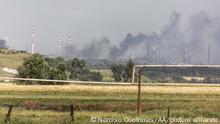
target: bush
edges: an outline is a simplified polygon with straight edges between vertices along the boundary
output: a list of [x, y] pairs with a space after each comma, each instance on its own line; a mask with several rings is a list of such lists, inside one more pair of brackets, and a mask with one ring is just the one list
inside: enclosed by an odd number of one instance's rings
[[[45, 62], [44, 57], [38, 54], [34, 54], [34, 55], [26, 59], [20, 67], [18, 67], [18, 73], [17, 77], [22, 78], [40, 79], [45, 79], [62, 80], [66, 80], [67, 78], [67, 68], [65, 63], [58, 63], [57, 66], [53, 67], [51, 67]], [[65, 84], [67, 83], [50, 82], [46, 82], [28, 81], [21, 81], [20, 84], [41, 84], [45, 85], [52, 84]]]
[[133, 60], [129, 60], [126, 65], [118, 64], [119, 65], [115, 64], [111, 66], [111, 72], [112, 70], [114, 80], [118, 82], [123, 81], [123, 82], [127, 82], [131, 81], [133, 68], [134, 64], [132, 61]]
[[68, 63], [71, 64], [67, 67], [69, 67], [70, 74], [69, 78], [71, 79], [85, 81], [102, 81], [103, 77], [99, 72], [91, 72], [86, 66], [86, 62], [83, 60], [79, 60], [78, 58], [74, 58], [71, 62]]
[[25, 78], [42, 79], [46, 79], [48, 78], [49, 66], [45, 63], [43, 58], [42, 56], [38, 54], [34, 54], [33, 56], [27, 58], [22, 65], [18, 67], [18, 73], [17, 77], [21, 78]]
[[[67, 69], [66, 64], [62, 63], [61, 63], [55, 68], [51, 68], [49, 74], [48, 79], [57, 80], [67, 80]], [[55, 84], [69, 84], [67, 83], [59, 82], [55, 82]]]

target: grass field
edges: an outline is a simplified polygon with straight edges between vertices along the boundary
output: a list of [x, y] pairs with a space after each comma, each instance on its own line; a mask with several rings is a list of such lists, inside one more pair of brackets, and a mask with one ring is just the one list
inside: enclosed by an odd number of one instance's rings
[[[27, 53], [23, 53], [11, 54], [4, 54], [0, 53], [0, 67], [8, 67], [10, 68], [17, 69], [18, 66], [22, 65], [23, 62], [25, 58], [29, 56]], [[0, 76], [3, 77], [14, 77], [15, 75], [5, 72], [1, 70], [0, 71]]]
[[[80, 123], [90, 124], [90, 118], [94, 116], [109, 117], [136, 117], [136, 107], [137, 85], [128, 85], [124, 86], [120, 85], [79, 85], [74, 84], [61, 86], [55, 85], [51, 86], [33, 85], [28, 86], [22, 85], [17, 85], [10, 83], [0, 83], [0, 104], [11, 104], [23, 106], [23, 108], [17, 108], [12, 111], [12, 121], [18, 121], [15, 123], [22, 123], [24, 122], [37, 124], [42, 122], [46, 123], [61, 124], [72, 123], [74, 122], [70, 122], [69, 112], [65, 111], [69, 109], [64, 106], [71, 104], [73, 104], [76, 110], [75, 121], [76, 124]], [[171, 117], [176, 117], [193, 118], [197, 117], [214, 118], [220, 119], [220, 85], [186, 85], [168, 84], [164, 85], [158, 84], [146, 85], [142, 86], [142, 113], [141, 117], [152, 118], [157, 118], [166, 116], [168, 106], [171, 106]], [[4, 106], [0, 112], [1, 117], [6, 115]], [[46, 108], [45, 105], [51, 106]], [[28, 110], [24, 108], [30, 108]]]
[[24, 53], [6, 54], [1, 54], [0, 52], [0, 66], [4, 66], [9, 67], [15, 69], [23, 63], [24, 59], [25, 58], [31, 55], [28, 55], [30, 54]]
[[0, 70], [0, 76], [3, 77], [14, 77], [14, 75]]
[[111, 82], [114, 81], [114, 78], [112, 78], [112, 74], [113, 75], [110, 69], [91, 69], [91, 71], [96, 72], [100, 72], [103, 77], [103, 81]]

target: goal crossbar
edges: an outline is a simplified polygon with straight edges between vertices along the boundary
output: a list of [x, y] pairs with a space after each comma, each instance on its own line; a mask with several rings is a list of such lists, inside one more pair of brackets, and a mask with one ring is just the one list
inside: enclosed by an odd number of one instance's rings
[[169, 67], [184, 68], [199, 68], [197, 67], [202, 68], [220, 68], [220, 65], [135, 65], [133, 66], [132, 79], [132, 83], [136, 82], [135, 81], [135, 76], [136, 68], [147, 68], [152, 67], [156, 68], [165, 67]]

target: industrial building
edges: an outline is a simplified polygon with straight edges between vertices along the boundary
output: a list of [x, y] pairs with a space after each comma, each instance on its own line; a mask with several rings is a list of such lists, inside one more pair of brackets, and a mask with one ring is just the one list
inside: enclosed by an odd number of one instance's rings
[[6, 41], [1, 39], [0, 40], [0, 48], [2, 49], [3, 48], [7, 48], [6, 43]]

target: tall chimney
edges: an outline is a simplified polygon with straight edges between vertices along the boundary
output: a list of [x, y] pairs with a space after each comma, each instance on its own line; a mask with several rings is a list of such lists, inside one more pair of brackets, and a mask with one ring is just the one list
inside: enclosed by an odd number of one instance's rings
[[32, 39], [31, 52], [33, 55], [35, 52], [35, 28], [36, 27], [32, 26]]
[[57, 53], [57, 57], [61, 57], [61, 41], [62, 35], [60, 31], [58, 34], [58, 46]]
[[210, 51], [211, 53], [210, 49], [211, 45], [210, 47], [211, 44], [209, 40], [208, 49], [208, 55], [207, 60], [207, 64], [210, 64]]
[[71, 59], [71, 48], [72, 44], [71, 40], [71, 36], [69, 36], [68, 39], [68, 54], [67, 52], [68, 56], [68, 59]]

